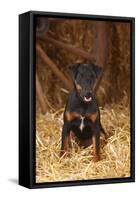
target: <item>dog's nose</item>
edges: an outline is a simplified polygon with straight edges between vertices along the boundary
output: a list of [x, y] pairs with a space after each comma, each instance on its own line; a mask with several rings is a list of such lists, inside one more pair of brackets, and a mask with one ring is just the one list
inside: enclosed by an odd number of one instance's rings
[[90, 98], [92, 96], [91, 92], [87, 92], [85, 96], [86, 98]]

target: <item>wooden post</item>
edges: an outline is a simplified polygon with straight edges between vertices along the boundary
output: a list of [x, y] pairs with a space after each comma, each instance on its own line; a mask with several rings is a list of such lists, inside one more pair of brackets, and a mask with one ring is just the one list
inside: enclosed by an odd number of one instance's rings
[[46, 112], [46, 104], [44, 98], [44, 97], [40, 83], [37, 73], [36, 74], [36, 93], [38, 98], [38, 102], [39, 101], [42, 113], [43, 114], [47, 113]]
[[107, 30], [107, 26], [106, 22], [101, 21], [97, 21], [96, 24], [96, 30], [95, 45], [94, 43], [95, 48], [94, 52], [95, 56], [96, 64], [104, 68], [106, 66], [104, 66], [107, 59], [108, 49], [108, 40], [109, 36]]
[[64, 75], [58, 68], [54, 62], [50, 59], [38, 43], [36, 46], [36, 48], [37, 52], [41, 58], [45, 63], [47, 65], [48, 65], [55, 74], [63, 83], [66, 87], [66, 88], [70, 90], [72, 86], [71, 82], [67, 79]]
[[[109, 48], [108, 43], [109, 45], [109, 39], [110, 35], [108, 29], [107, 22], [101, 21], [97, 21], [95, 25], [96, 33], [94, 45], [94, 53], [96, 62], [94, 63], [102, 67], [103, 68], [103, 72], [105, 72], [106, 68], [107, 59], [108, 59]], [[103, 77], [104, 76], [100, 76], [98, 80], [97, 81], [96, 87], [95, 90], [97, 91], [99, 87], [101, 81]]]

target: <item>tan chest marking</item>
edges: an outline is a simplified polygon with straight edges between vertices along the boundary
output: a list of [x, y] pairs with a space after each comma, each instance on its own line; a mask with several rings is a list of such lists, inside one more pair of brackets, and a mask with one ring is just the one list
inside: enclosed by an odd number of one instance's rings
[[81, 120], [80, 129], [82, 130], [84, 127], [84, 121], [85, 117], [87, 119], [89, 119], [93, 122], [95, 122], [97, 118], [98, 114], [97, 112], [92, 114], [88, 114], [85, 116], [84, 117], [79, 114], [80, 113], [75, 112], [71, 112], [67, 111], [65, 114], [67, 121], [71, 121], [75, 119], [76, 118], [80, 119]]
[[80, 114], [76, 112], [71, 112], [67, 111], [65, 114], [67, 121], [71, 121], [75, 119], [76, 118], [80, 118]]
[[95, 122], [97, 118], [98, 114], [97, 111], [96, 113], [90, 114], [87, 115], [87, 119], [89, 119], [93, 122]]
[[75, 119], [76, 118], [80, 119], [81, 121], [80, 126], [79, 127], [81, 131], [83, 130], [84, 126], [84, 121], [85, 117], [81, 116], [79, 113], [73, 112], [66, 112], [65, 116], [66, 114], [66, 119], [69, 121], [71, 121]]

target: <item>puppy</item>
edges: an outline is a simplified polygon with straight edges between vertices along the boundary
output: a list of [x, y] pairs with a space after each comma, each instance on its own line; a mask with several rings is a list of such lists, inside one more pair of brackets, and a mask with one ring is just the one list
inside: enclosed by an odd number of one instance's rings
[[72, 72], [74, 85], [72, 91], [70, 92], [68, 100], [65, 108], [64, 117], [64, 123], [62, 133], [61, 156], [65, 155], [68, 152], [70, 143], [71, 133], [73, 133], [79, 142], [78, 142], [80, 146], [82, 146], [86, 147], [92, 144], [93, 144], [93, 153], [92, 157], [94, 161], [98, 161], [100, 158], [100, 136], [101, 130], [104, 134], [105, 133], [100, 121], [100, 114], [99, 107], [98, 107], [95, 95], [95, 91], [96, 85], [98, 79], [102, 73], [102, 68], [96, 65], [92, 64], [74, 64], [69, 67]]

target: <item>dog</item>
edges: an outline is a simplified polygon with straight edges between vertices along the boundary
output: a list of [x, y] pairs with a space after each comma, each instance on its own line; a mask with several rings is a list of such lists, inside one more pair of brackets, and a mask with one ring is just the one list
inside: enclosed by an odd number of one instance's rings
[[98, 105], [96, 99], [95, 94], [95, 90], [98, 80], [102, 73], [102, 68], [94, 64], [81, 64], [77, 63], [69, 66], [73, 76], [73, 88], [69, 95], [69, 97], [65, 107], [64, 116], [64, 122], [62, 132], [61, 157], [62, 156], [63, 156], [68, 152], [72, 133], [74, 135], [78, 142], [79, 146], [87, 147], [93, 144], [93, 153], [92, 157], [95, 162], [100, 160], [100, 135], [102, 131], [105, 135], [105, 132], [100, 121], [100, 113]]

